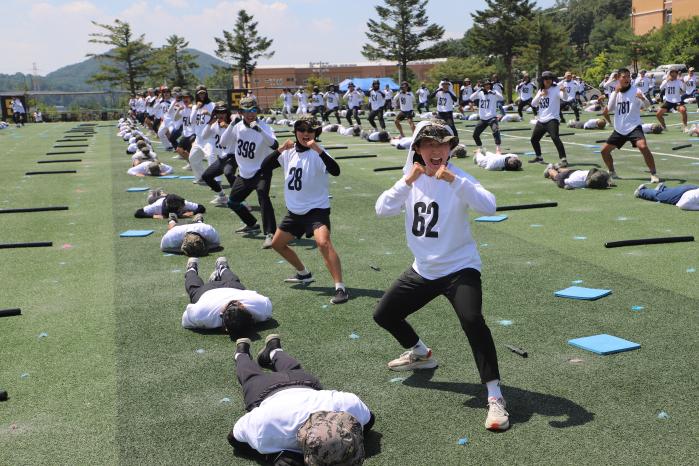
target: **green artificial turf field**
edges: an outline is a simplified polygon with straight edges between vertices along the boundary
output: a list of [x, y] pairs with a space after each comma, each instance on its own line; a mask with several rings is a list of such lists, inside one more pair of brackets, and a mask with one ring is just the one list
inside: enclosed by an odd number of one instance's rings
[[[623, 178], [614, 189], [564, 191], [542, 177], [543, 166], [524, 163], [523, 172], [487, 172], [473, 165], [472, 158], [454, 160], [496, 195], [499, 205], [556, 201], [559, 207], [509, 212], [505, 223], [471, 224], [483, 261], [484, 315], [494, 335], [512, 427], [500, 435], [484, 430], [486, 399], [466, 340], [446, 299], [439, 298], [410, 319], [441, 365], [434, 373], [393, 373], [384, 364], [402, 351], [398, 344], [372, 321], [372, 311], [386, 288], [413, 261], [404, 239], [403, 218], [377, 219], [374, 213], [375, 198], [401, 175], [399, 171], [373, 173], [373, 168], [404, 164], [405, 153], [390, 146], [324, 133], [323, 144], [348, 144], [350, 149], [331, 151], [332, 156], [375, 153], [377, 158], [342, 160], [340, 177], [331, 178], [333, 237], [352, 298], [346, 305], [330, 306], [331, 280], [312, 241], [299, 241], [295, 248], [318, 281], [305, 288], [282, 283], [293, 270], [274, 252], [261, 250], [261, 238], [244, 238], [231, 232], [240, 225], [227, 208], [210, 207], [211, 191], [185, 180], [161, 180], [126, 176], [129, 160], [113, 124], [98, 124], [83, 153], [63, 157], [45, 155], [74, 123], [56, 123], [0, 130], [3, 181], [0, 185], [0, 208], [69, 205], [68, 211], [0, 215], [2, 242], [53, 241], [51, 248], [0, 249], [0, 308], [22, 307], [23, 316], [0, 318], [0, 387], [9, 391], [10, 400], [0, 403], [0, 464], [257, 464], [234, 456], [225, 436], [243, 411], [241, 392], [234, 375], [233, 345], [224, 333], [182, 330], [179, 320], [188, 300], [184, 292], [185, 257], [163, 255], [158, 246], [166, 221], [135, 219], [132, 212], [145, 204], [145, 193], [127, 193], [128, 186], [161, 187], [208, 206], [207, 221], [219, 230], [231, 266], [246, 286], [272, 298], [275, 322], [260, 330], [252, 349], [256, 352], [269, 332], [281, 332], [285, 349], [330, 388], [357, 393], [378, 416], [373, 432], [366, 439], [368, 465], [540, 464], [692, 464], [699, 454], [695, 396], [699, 380], [697, 333], [699, 247], [697, 242], [604, 249], [604, 241], [674, 235], [699, 235], [699, 213], [634, 199], [632, 192], [648, 175], [636, 150], [615, 151], [617, 171]], [[699, 183], [699, 139], [690, 148], [674, 151], [670, 148], [689, 141], [676, 125], [666, 134], [648, 136], [661, 176], [669, 183]], [[562, 129], [570, 163], [583, 169], [602, 162], [594, 143], [611, 132]], [[568, 346], [568, 339], [606, 332], [640, 343], [642, 349], [605, 357]], [[553, 297], [553, 292], [572, 284], [614, 290], [610, 296], [590, 303]], [[503, 132], [503, 147], [520, 154], [531, 151], [528, 131]], [[283, 215], [282, 173], [275, 172], [272, 191], [278, 221]], [[118, 238], [119, 232], [129, 229], [156, 229], [147, 238]], [[78, 169], [76, 174], [24, 176], [26, 171]], [[460, 134], [472, 153], [471, 122], [459, 122]], [[181, 175], [190, 175], [157, 146], [154, 150]], [[207, 277], [218, 253], [201, 260], [200, 274]], [[81, 158], [83, 162], [36, 164], [37, 159]], [[506, 343], [529, 351], [527, 360], [507, 350]], [[544, 137], [544, 156], [554, 162], [553, 145]], [[529, 122], [502, 124], [502, 128], [529, 127]], [[483, 139], [492, 148], [489, 129]], [[667, 123], [679, 123], [676, 114]]]

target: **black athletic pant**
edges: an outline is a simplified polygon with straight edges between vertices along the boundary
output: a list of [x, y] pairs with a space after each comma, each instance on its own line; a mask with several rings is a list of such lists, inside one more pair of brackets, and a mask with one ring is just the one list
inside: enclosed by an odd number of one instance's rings
[[276, 223], [274, 211], [269, 194], [272, 175], [272, 170], [260, 170], [256, 175], [249, 179], [242, 178], [240, 175], [236, 177], [232, 187], [228, 202], [228, 206], [236, 213], [247, 226], [254, 226], [258, 221], [242, 203], [253, 191], [257, 191], [257, 195], [261, 210], [263, 226], [263, 232], [266, 234], [274, 234], [276, 230]]
[[383, 115], [384, 111], [383, 108], [380, 108], [376, 110], [371, 110], [368, 117], [368, 120], [371, 126], [375, 129], [377, 129], [376, 126], [374, 119], [378, 116], [379, 121], [381, 129], [385, 131], [385, 123]]
[[223, 174], [226, 178], [230, 186], [232, 187], [236, 178], [235, 174], [237, 167], [237, 163], [234, 154], [229, 154], [224, 158], [222, 159], [218, 157], [216, 159], [203, 173], [201, 177], [214, 192], [218, 193], [222, 191], [221, 185], [215, 178]]
[[495, 117], [488, 120], [480, 120], [476, 126], [473, 134], [473, 138], [477, 146], [480, 147], [482, 146], [482, 142], [480, 136], [486, 127], [490, 126], [492, 131], [495, 142], [495, 144], [499, 146], [501, 143], [501, 139], [499, 129], [499, 123], [497, 117]]
[[518, 104], [518, 110], [517, 110], [520, 117], [523, 118], [523, 109], [527, 106], [531, 107], [534, 115], [535, 116], [537, 115], [538, 111], [537, 107], [533, 107], [531, 104], [532, 100], [531, 98], [523, 101], [521, 99]]
[[206, 291], [219, 288], [232, 288], [242, 290], [246, 289], [240, 281], [239, 277], [232, 272], [229, 268], [225, 268], [221, 273], [220, 280], [211, 281], [206, 283], [199, 277], [198, 273], [193, 270], [188, 270], [185, 275], [185, 288], [190, 298], [190, 302], [193, 304], [197, 302]]
[[429, 112], [429, 103], [427, 102], [419, 102], [417, 106], [418, 113], [421, 109], [423, 109], [424, 108], [426, 112]]
[[314, 107], [310, 114], [314, 116], [319, 113], [320, 113], [321, 117], [323, 116], [325, 109], [325, 107], [323, 106], [316, 106], [318, 107]]
[[183, 126], [180, 126], [180, 127], [176, 129], [170, 134], [169, 138], [168, 138], [174, 150], [178, 148], [178, 140], [179, 138], [182, 134], [183, 130]]
[[575, 99], [569, 102], [563, 101], [560, 102], [560, 111], [559, 111], [562, 122], [565, 122], [565, 118], [563, 116], [563, 110], [567, 110], [568, 108], [572, 108], [577, 122], [579, 119], [579, 108], [577, 100]]
[[13, 115], [13, 120], [16, 125], [20, 125], [24, 126], [24, 114], [23, 114], [19, 112], [14, 112]]
[[323, 120], [329, 122], [329, 116], [333, 113], [334, 113], [337, 120], [337, 124], [340, 125], [341, 123], [340, 117], [338, 112], [338, 108], [336, 107], [337, 108], [330, 109], [326, 111], [323, 115]]
[[273, 372], [264, 371], [248, 354], [240, 354], [236, 360], [236, 374], [244, 394], [245, 410], [250, 411], [258, 406], [268, 396], [279, 389], [297, 387], [301, 386], [321, 390], [322, 386], [316, 377], [302, 369], [300, 363], [284, 351], [277, 351], [272, 359]]
[[353, 126], [352, 117], [353, 115], [356, 119], [358, 125], [362, 125], [359, 116], [359, 108], [357, 107], [353, 107], [349, 109], [348, 108], [346, 115], [347, 120], [350, 126]]
[[404, 348], [408, 349], [417, 344], [419, 337], [406, 320], [408, 316], [422, 308], [439, 295], [443, 295], [449, 300], [457, 314], [463, 330], [469, 341], [482, 383], [500, 378], [495, 347], [491, 333], [484, 320], [482, 313], [482, 293], [480, 272], [474, 269], [467, 268], [434, 280], [425, 279], [410, 267], [394, 282], [381, 299], [374, 313], [374, 319], [380, 326], [389, 331]]
[[559, 137], [559, 120], [553, 119], [545, 123], [537, 122], [533, 130], [531, 138], [531, 143], [538, 158], [542, 156], [540, 141], [546, 133], [548, 133], [558, 152], [559, 158], [566, 158], [565, 148]]
[[458, 133], [456, 129], [453, 117], [453, 112], [438, 112], [438, 117], [446, 122], [448, 126], [450, 126], [455, 136], [458, 137]]

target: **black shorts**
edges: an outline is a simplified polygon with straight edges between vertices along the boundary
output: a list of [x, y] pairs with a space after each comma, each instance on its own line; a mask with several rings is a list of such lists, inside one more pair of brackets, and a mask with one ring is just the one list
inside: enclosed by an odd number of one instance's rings
[[555, 183], [556, 181], [557, 186], [561, 188], [565, 188], [565, 180], [570, 177], [575, 170], [567, 170], [569, 171], [565, 171], [559, 172], [554, 178]]
[[191, 136], [186, 136], [188, 137], [183, 136], [179, 139], [178, 146], [180, 148], [181, 148], [187, 152], [191, 151], [191, 148], [195, 139], [196, 139], [196, 134], [192, 134]]
[[319, 208], [311, 210], [305, 214], [299, 215], [288, 212], [278, 227], [281, 230], [291, 234], [297, 238], [301, 238], [305, 234], [307, 238], [313, 237], [315, 229], [325, 226], [330, 230], [331, 226], [330, 221], [330, 208], [324, 209]]
[[612, 145], [619, 149], [621, 149], [626, 142], [630, 141], [635, 148], [637, 141], [641, 140], [645, 140], [645, 136], [642, 129], [640, 125], [635, 128], [627, 135], [623, 135], [614, 130], [606, 142], [607, 144]]
[[412, 111], [400, 111], [397, 115], [395, 120], [412, 119], [414, 118], [414, 111], [410, 110]]
[[662, 104], [661, 108], [665, 109], [669, 111], [677, 109], [680, 106], [684, 106], [684, 104], [682, 103], [675, 103], [666, 101]]

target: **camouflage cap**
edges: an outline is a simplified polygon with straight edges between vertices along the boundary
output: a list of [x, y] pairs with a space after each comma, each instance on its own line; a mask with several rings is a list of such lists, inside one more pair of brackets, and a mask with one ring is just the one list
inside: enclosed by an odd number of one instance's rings
[[294, 126], [295, 131], [300, 125], [304, 124], [309, 126], [315, 130], [322, 129], [321, 123], [312, 115], [302, 115], [295, 121]]
[[365, 456], [363, 432], [361, 425], [354, 416], [347, 412], [338, 412], [320, 411], [311, 414], [304, 424], [300, 427], [297, 433], [297, 439], [303, 451], [305, 464], [310, 466], [333, 465], [362, 465]]
[[257, 108], [257, 103], [254, 97], [243, 97], [240, 101], [239, 105], [241, 110], [252, 110]]
[[220, 113], [218, 112], [226, 113], [228, 110], [227, 104], [223, 101], [217, 101], [213, 110], [213, 113]]
[[182, 96], [186, 96], [193, 97], [193, 92], [192, 94], [191, 90], [184, 88], [186, 89], [182, 89], [181, 94]]
[[451, 149], [455, 148], [458, 143], [458, 138], [452, 134], [452, 132], [444, 120], [438, 119], [431, 119], [428, 123], [420, 129], [413, 139], [413, 145], [418, 145], [423, 138], [432, 139], [440, 143], [450, 143]]
[[138, 149], [145, 147], [147, 147], [147, 142], [146, 144], [145, 140], [141, 139], [142, 140], [138, 140], [137, 145], [136, 143]]
[[181, 248], [182, 253], [190, 257], [200, 257], [206, 255], [207, 251], [207, 247], [205, 239], [197, 233], [193, 232], [187, 232], [183, 240]]
[[588, 173], [585, 183], [587, 188], [598, 189], [604, 189], [609, 187], [610, 183], [610, 177], [608, 173], [604, 171], [594, 168], [592, 168]]
[[202, 84], [199, 84], [195, 89], [195, 90], [197, 94], [201, 92], [208, 92], [208, 90], [206, 86]]

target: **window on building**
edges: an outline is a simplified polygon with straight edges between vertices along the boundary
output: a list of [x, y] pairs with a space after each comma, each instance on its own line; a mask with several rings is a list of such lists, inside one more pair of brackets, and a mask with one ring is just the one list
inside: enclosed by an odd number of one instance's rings
[[672, 22], [672, 9], [667, 9], [665, 12], [665, 23], [667, 24], [671, 24]]

